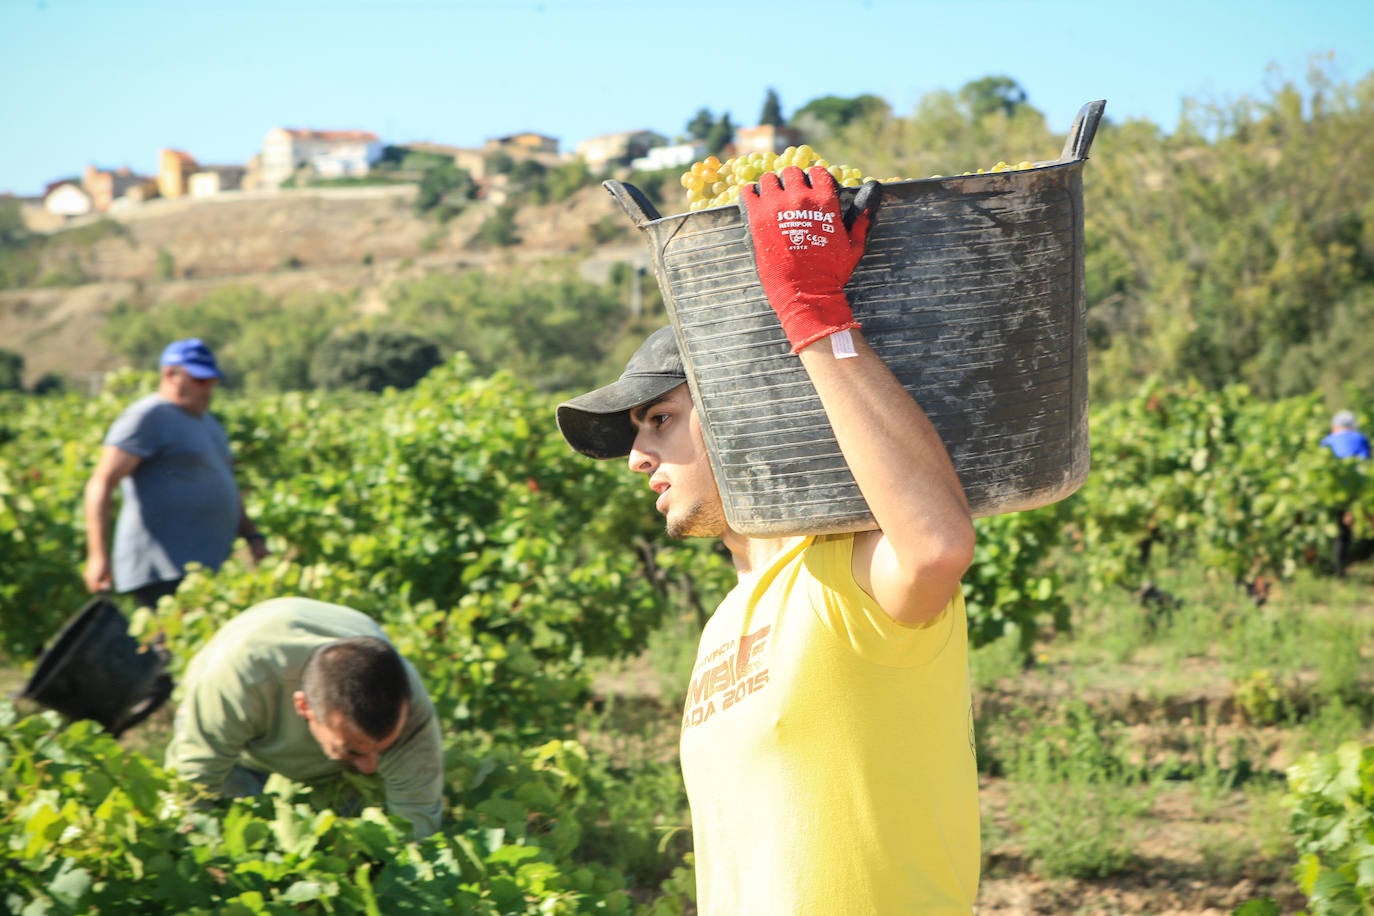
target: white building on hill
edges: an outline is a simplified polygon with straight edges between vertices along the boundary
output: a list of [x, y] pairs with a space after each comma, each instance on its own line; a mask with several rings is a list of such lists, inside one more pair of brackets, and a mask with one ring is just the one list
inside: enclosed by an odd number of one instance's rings
[[631, 168], [644, 171], [652, 171], [670, 168], [684, 168], [706, 157], [706, 143], [699, 141], [689, 142], [650, 148], [645, 155], [632, 161]]
[[259, 181], [261, 187], [274, 189], [290, 178], [302, 171], [319, 178], [359, 177], [367, 175], [374, 163], [381, 157], [384, 145], [375, 133], [355, 130], [321, 130], [274, 128], [267, 133], [262, 149]]
[[85, 215], [93, 211], [93, 203], [90, 195], [76, 182], [64, 180], [49, 186], [44, 194], [43, 205], [47, 212], [56, 216], [67, 218]]

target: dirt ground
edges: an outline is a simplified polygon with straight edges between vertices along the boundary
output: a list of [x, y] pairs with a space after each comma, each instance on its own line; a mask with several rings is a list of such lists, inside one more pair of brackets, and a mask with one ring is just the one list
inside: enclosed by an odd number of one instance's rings
[[[991, 848], [980, 885], [977, 913], [1022, 916], [1045, 914], [1077, 914], [1081, 916], [1116, 916], [1120, 914], [1149, 914], [1153, 916], [1224, 916], [1249, 900], [1272, 898], [1284, 913], [1297, 913], [1307, 903], [1283, 863], [1255, 861], [1248, 870], [1237, 870], [1235, 862], [1217, 863], [1201, 852], [1204, 834], [1210, 849], [1227, 836], [1239, 846], [1244, 843], [1249, 815], [1244, 801], [1236, 801], [1227, 810], [1202, 818], [1184, 792], [1165, 792], [1152, 804], [1148, 832], [1135, 843], [1136, 863], [1123, 873], [1096, 879], [1047, 879], [1036, 874], [1034, 867], [1003, 846]], [[1005, 822], [1006, 781], [993, 778], [982, 780], [981, 795], [984, 821]]]

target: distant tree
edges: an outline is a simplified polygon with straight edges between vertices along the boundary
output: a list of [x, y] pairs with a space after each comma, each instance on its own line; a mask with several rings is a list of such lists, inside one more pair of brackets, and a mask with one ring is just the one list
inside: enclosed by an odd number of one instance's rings
[[704, 139], [705, 145], [710, 153], [719, 154], [733, 141], [735, 129], [728, 113], [725, 113]]
[[511, 182], [517, 185], [532, 185], [541, 182], [548, 170], [546, 166], [533, 159], [523, 158], [512, 162], [508, 174]]
[[591, 183], [591, 174], [584, 160], [578, 159], [555, 167], [547, 171], [543, 182], [548, 202], [556, 203], [567, 199], [581, 188]]
[[[395, 286], [388, 301], [391, 319], [437, 342], [446, 357], [456, 351], [466, 352], [479, 374], [506, 369], [543, 391], [585, 390], [620, 372], [629, 353], [611, 353], [634, 328], [627, 331], [629, 287], [618, 283], [593, 283], [581, 277], [575, 269], [563, 268], [553, 272], [503, 271], [494, 274], [479, 270], [438, 272]], [[654, 323], [666, 321], [657, 285], [651, 275], [644, 278], [640, 292], [643, 311]]]
[[388, 388], [409, 389], [442, 361], [438, 347], [433, 342], [408, 331], [397, 329], [358, 329], [344, 334], [330, 337], [322, 343], [311, 362], [311, 379], [317, 386], [331, 390], [343, 388], [375, 392]]
[[420, 150], [407, 150], [397, 167], [404, 171], [424, 172], [445, 164], [453, 164], [453, 157], [442, 153]]
[[490, 247], [510, 247], [518, 244], [521, 240], [515, 221], [516, 207], [505, 205], [497, 208], [479, 228], [475, 237], [475, 241]]
[[687, 124], [686, 128], [689, 139], [703, 142], [709, 153], [718, 154], [733, 140], [735, 128], [728, 113], [724, 114], [717, 120], [708, 109], [702, 107]]
[[1193, 379], [1214, 390], [1240, 381], [1260, 398], [1286, 397], [1319, 389], [1333, 402], [1350, 403], [1374, 396], [1374, 371], [1368, 367], [1368, 329], [1374, 317], [1374, 248], [1369, 205], [1374, 192], [1374, 75], [1357, 84], [1343, 84], [1316, 68], [1307, 74], [1307, 85], [1284, 83], [1262, 96], [1217, 104], [1188, 102], [1170, 136], [1150, 122], [1132, 120], [1098, 132], [1084, 185], [1088, 320], [1098, 346], [1090, 349], [1090, 378], [1099, 401], [1130, 395], [1148, 378]]
[[508, 174], [515, 165], [515, 159], [508, 153], [499, 149], [486, 154], [484, 158], [484, 169], [489, 174]]
[[164, 280], [170, 280], [174, 278], [175, 274], [175, 259], [171, 252], [164, 247], [159, 247], [156, 256], [156, 273], [159, 279]]
[[701, 108], [686, 125], [687, 136], [691, 139], [705, 142], [717, 124], [714, 116], [708, 108]]
[[385, 145], [382, 150], [381, 154], [374, 166], [392, 167], [393, 168], [399, 167], [408, 152], [407, 148], [403, 146], [391, 145]]
[[625, 237], [627, 233], [627, 223], [622, 219], [612, 215], [607, 215], [598, 220], [589, 227], [589, 238], [594, 244], [601, 245]]
[[537, 204], [544, 204], [565, 200], [590, 181], [590, 173], [584, 161], [579, 159], [550, 168], [533, 159], [525, 159], [516, 163], [510, 173], [510, 181], [525, 193], [529, 200]]
[[68, 390], [68, 383], [66, 377], [56, 372], [47, 372], [38, 378], [33, 385], [31, 390], [33, 394], [38, 395], [58, 394]]
[[10, 350], [0, 349], [0, 391], [23, 391], [23, 378], [24, 360], [21, 355]]
[[469, 173], [450, 162], [445, 162], [425, 172], [419, 186], [414, 205], [416, 212], [423, 214], [434, 212], [442, 219], [446, 218], [461, 209], [464, 204], [476, 196], [476, 186]]
[[256, 287], [224, 286], [211, 290], [199, 301], [145, 306], [122, 300], [114, 304], [100, 336], [131, 365], [143, 370], [156, 368], [159, 355], [169, 340], [193, 336], [203, 338], [214, 350], [225, 375], [224, 388], [254, 390], [301, 390], [313, 387], [309, 377], [309, 362], [333, 328], [348, 321], [353, 311], [351, 299], [343, 295], [295, 294], [283, 297], [271, 296]]
[[758, 120], [759, 125], [766, 125], [776, 127], [784, 126], [786, 122], [783, 116], [779, 97], [774, 89], [768, 88], [762, 110]]
[[886, 101], [875, 95], [867, 94], [851, 98], [846, 98], [835, 96], [825, 96], [812, 100], [795, 112], [792, 119], [794, 125], [801, 123], [807, 119], [811, 119], [824, 125], [831, 131], [837, 131], [854, 122], [860, 121], [872, 115], [887, 116], [890, 112], [890, 107]]
[[23, 287], [30, 284], [38, 275], [40, 268], [38, 251], [42, 246], [45, 237], [29, 232], [24, 222], [21, 205], [17, 199], [4, 195], [0, 200], [0, 289]]
[[17, 199], [9, 196], [0, 196], [0, 248], [20, 244], [27, 238], [29, 234], [23, 219], [21, 204]]
[[1027, 103], [1027, 97], [1025, 92], [1016, 81], [1006, 76], [987, 76], [980, 79], [968, 82], [958, 91], [958, 98], [965, 108], [971, 120], [979, 120], [986, 115], [996, 112], [1000, 112], [1009, 117], [1015, 114], [1018, 108]]

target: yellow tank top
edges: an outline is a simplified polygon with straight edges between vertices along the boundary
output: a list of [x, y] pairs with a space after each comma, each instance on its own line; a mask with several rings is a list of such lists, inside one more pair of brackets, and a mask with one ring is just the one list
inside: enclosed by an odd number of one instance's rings
[[919, 629], [896, 624], [854, 581], [851, 566], [853, 535], [802, 538], [759, 575], [737, 586], [722, 602], [703, 632], [684, 710], [680, 755], [691, 808], [699, 911], [704, 916], [845, 916], [970, 913], [976, 896], [980, 855], [977, 786], [968, 671], [966, 621], [962, 595], [957, 595], [935, 621]]

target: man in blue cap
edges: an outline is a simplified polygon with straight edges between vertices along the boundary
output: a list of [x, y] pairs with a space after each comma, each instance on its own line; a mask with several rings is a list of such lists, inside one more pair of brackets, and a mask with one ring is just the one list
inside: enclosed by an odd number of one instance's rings
[[[1360, 430], [1354, 413], [1348, 410], [1340, 410], [1332, 417], [1330, 433], [1323, 438], [1320, 444], [1330, 450], [1336, 458], [1366, 460], [1371, 457], [1370, 441]], [[1354, 544], [1353, 529], [1354, 514], [1348, 506], [1342, 506], [1335, 511], [1337, 535], [1333, 545], [1333, 574], [1337, 577], [1344, 577]]]
[[1371, 455], [1370, 442], [1360, 430], [1354, 413], [1348, 410], [1339, 410], [1332, 418], [1330, 433], [1321, 440], [1321, 445], [1328, 447], [1337, 458], [1350, 458], [1369, 459]]
[[[105, 438], [101, 456], [83, 494], [88, 551], [83, 580], [92, 592], [114, 591], [131, 594], [138, 606], [155, 606], [160, 596], [174, 594], [188, 563], [195, 562], [216, 570], [230, 554], [236, 537], [244, 537], [256, 561], [266, 555], [265, 539], [247, 515], [233, 473], [233, 459], [228, 439], [221, 425], [208, 411], [214, 388], [223, 375], [209, 346], [193, 337], [168, 344], [162, 355], [159, 390], [135, 402], [114, 421]], [[111, 546], [109, 525], [114, 488], [121, 489], [122, 503]]]

